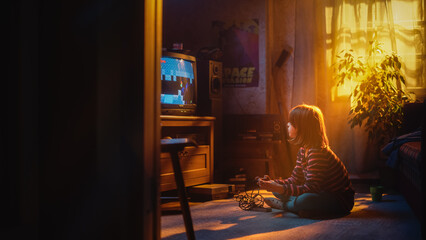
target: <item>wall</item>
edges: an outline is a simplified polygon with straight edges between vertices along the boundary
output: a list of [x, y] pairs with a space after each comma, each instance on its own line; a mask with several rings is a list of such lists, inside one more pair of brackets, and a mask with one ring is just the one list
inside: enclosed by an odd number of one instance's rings
[[251, 0], [202, 0], [204, 1], [192, 0], [181, 1], [179, 0], [164, 0], [163, 5], [163, 47], [170, 48], [174, 42], [179, 42], [183, 43], [185, 49], [191, 50], [191, 54], [196, 55], [201, 48], [208, 47], [217, 46], [216, 40], [217, 38], [212, 29], [212, 22], [217, 20], [227, 22], [236, 20], [259, 19], [259, 86], [247, 88], [232, 88], [228, 87], [223, 89], [223, 109], [225, 114], [262, 114], [267, 112], [267, 103], [266, 42], [266, 11], [267, 1]]
[[146, 93], [151, 89], [154, 63], [150, 69], [149, 64], [157, 61], [147, 61], [149, 54], [145, 49], [152, 40], [143, 33], [145, 29], [155, 29], [152, 25], [154, 14], [146, 10], [154, 1], [127, 0], [102, 2], [90, 0], [80, 1], [6, 1], [9, 36], [7, 76], [2, 92], [1, 110], [6, 111], [2, 116], [6, 124], [0, 125], [1, 138], [0, 143], [0, 185], [2, 192], [0, 203], [0, 239], [153, 239], [154, 226], [158, 228], [159, 220], [151, 220], [156, 213], [155, 191], [150, 191], [156, 186], [155, 171], [148, 167], [158, 161], [153, 157], [145, 157], [159, 153], [145, 146], [161, 142], [147, 134], [147, 129], [154, 129], [154, 114], [146, 114], [155, 103], [155, 95]]

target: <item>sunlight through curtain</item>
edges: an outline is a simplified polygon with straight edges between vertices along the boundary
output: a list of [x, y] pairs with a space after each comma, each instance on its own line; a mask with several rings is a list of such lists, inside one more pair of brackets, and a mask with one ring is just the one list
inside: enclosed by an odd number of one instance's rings
[[[328, 67], [333, 63], [337, 54], [344, 49], [352, 49], [356, 52], [358, 56], [366, 56], [369, 44], [375, 34], [378, 41], [382, 43], [386, 52], [395, 52], [400, 56], [403, 63], [403, 71], [407, 79], [407, 90], [423, 98], [425, 93], [425, 85], [424, 72], [425, 68], [424, 59], [424, 34], [423, 1], [419, 0], [391, 0], [371, 1], [339, 0], [325, 7], [326, 15], [326, 25], [327, 41], [330, 45], [327, 49], [327, 53]], [[339, 89], [333, 89], [333, 97], [347, 96], [351, 86], [349, 84]]]
[[[358, 56], [366, 56], [370, 42], [375, 38], [382, 43], [386, 52], [395, 52], [400, 56], [403, 63], [403, 70], [407, 80], [406, 84], [408, 92], [416, 93], [420, 99], [424, 97], [425, 82], [424, 77], [424, 41], [423, 0], [390, 0], [372, 1], [336, 0], [325, 6], [326, 25], [327, 59], [328, 71], [332, 74], [331, 66], [334, 62], [338, 53], [344, 49], [353, 49]], [[345, 146], [340, 150], [352, 160], [349, 165], [354, 172], [367, 172], [382, 164], [380, 157], [376, 152], [378, 147], [368, 142], [366, 133], [361, 129], [356, 128], [347, 133], [352, 137], [352, 146]], [[351, 84], [347, 84], [336, 89], [334, 80], [330, 79], [332, 83], [332, 106], [343, 106], [337, 102], [347, 102]], [[340, 140], [343, 127], [337, 127], [339, 133], [334, 132], [334, 137]], [[342, 119], [341, 123], [346, 123], [348, 119]], [[342, 109], [342, 113], [347, 113], [347, 109]], [[336, 116], [339, 120], [342, 116]]]
[[[386, 51], [395, 51], [402, 58], [404, 71], [406, 75], [408, 91], [416, 93], [418, 97], [424, 97], [426, 84], [424, 77], [425, 68], [424, 59], [424, 8], [422, 0], [386, 0], [378, 1], [362, 0], [327, 0], [323, 1], [303, 0], [284, 1], [270, 0], [269, 5], [271, 22], [269, 28], [270, 34], [269, 39], [272, 71], [273, 84], [271, 84], [271, 112], [277, 111], [272, 104], [275, 98], [274, 94], [278, 89], [283, 93], [280, 102], [287, 109], [302, 103], [318, 105], [323, 111], [331, 147], [342, 160], [351, 173], [363, 173], [377, 170], [378, 166], [385, 163], [380, 158], [379, 146], [372, 144], [368, 141], [368, 134], [358, 127], [351, 129], [348, 123], [348, 115], [350, 104], [347, 93], [337, 91], [333, 77], [333, 72], [331, 66], [337, 54], [344, 48], [352, 48], [360, 55], [365, 55], [370, 40], [376, 33], [378, 41], [383, 42]], [[290, 49], [291, 55], [283, 68], [277, 68], [275, 63], [283, 49]]]

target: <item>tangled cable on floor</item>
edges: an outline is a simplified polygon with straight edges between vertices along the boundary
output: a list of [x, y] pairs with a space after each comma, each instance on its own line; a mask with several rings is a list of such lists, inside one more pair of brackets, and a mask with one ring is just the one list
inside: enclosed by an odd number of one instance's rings
[[258, 187], [257, 192], [258, 193], [253, 192], [256, 190], [251, 190], [251, 192], [249, 195], [248, 191], [241, 192], [236, 195], [234, 195], [234, 200], [238, 201], [239, 203], [239, 207], [244, 210], [249, 211], [247, 210], [251, 210], [256, 207], [261, 208], [263, 208], [264, 203], [264, 199], [262, 195], [260, 195], [259, 191], [261, 190]]

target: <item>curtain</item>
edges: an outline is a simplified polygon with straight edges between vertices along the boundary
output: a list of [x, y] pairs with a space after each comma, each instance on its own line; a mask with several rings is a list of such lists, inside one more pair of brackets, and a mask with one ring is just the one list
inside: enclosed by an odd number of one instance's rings
[[385, 0], [367, 1], [345, 0], [330, 1], [324, 6], [326, 13], [326, 33], [331, 44], [328, 49], [328, 61], [332, 63], [339, 52], [344, 49], [352, 49], [360, 56], [365, 56], [369, 45], [369, 41], [373, 40], [374, 35], [378, 41], [383, 44], [385, 51], [398, 53], [403, 63], [403, 70], [407, 79], [407, 90], [423, 97], [425, 88], [424, 69], [424, 9], [422, 0]]
[[350, 105], [348, 99], [341, 101], [332, 101], [333, 77], [332, 72], [327, 61], [327, 54], [333, 46], [333, 41], [330, 41], [330, 36], [327, 32], [326, 25], [327, 21], [325, 9], [327, 1], [320, 1], [300, 0], [296, 2], [295, 23], [294, 71], [292, 90], [288, 92], [291, 96], [291, 106], [295, 106], [302, 103], [316, 105], [323, 111], [328, 135], [330, 142], [330, 146], [341, 159], [344, 163], [350, 172], [358, 173], [371, 171], [375, 169], [377, 164], [376, 159], [379, 159], [377, 148], [368, 143], [367, 135], [360, 129], [351, 129], [347, 123], [348, 119], [348, 114]]
[[[333, 150], [342, 160], [351, 173], [363, 173], [375, 170], [384, 160], [380, 158], [380, 146], [368, 142], [368, 136], [362, 128], [356, 127], [352, 130], [348, 123], [348, 114], [350, 107], [349, 94], [344, 88], [338, 89], [333, 78], [332, 65], [337, 54], [343, 49], [354, 49], [359, 56], [366, 55], [369, 43], [375, 35], [378, 41], [383, 43], [385, 50], [397, 52], [405, 63], [404, 68], [407, 79], [408, 91], [423, 91], [425, 86], [423, 76], [424, 69], [423, 58], [423, 7], [422, 0], [379, 1], [339, 0], [316, 1], [312, 0], [282, 1], [276, 0], [271, 3], [270, 10], [271, 18], [273, 23], [270, 27], [271, 35], [271, 60], [273, 65], [279, 58], [281, 49], [290, 49], [291, 56], [285, 66], [279, 69], [271, 68], [274, 81], [273, 87], [282, 90], [281, 103], [286, 111], [301, 103], [316, 105], [320, 107], [324, 114], [330, 145]], [[271, 91], [271, 103], [275, 97], [275, 91]], [[282, 17], [283, 14], [295, 17]], [[271, 111], [277, 110], [271, 107]]]
[[[327, 109], [328, 115], [334, 115], [329, 112], [343, 112], [347, 114], [335, 114], [331, 123], [331, 139], [336, 143], [353, 143], [348, 145], [344, 144], [335, 147], [347, 160], [347, 164], [352, 172], [365, 172], [373, 170], [383, 163], [378, 151], [380, 146], [368, 141], [367, 136], [363, 129], [357, 127], [352, 130], [347, 129], [347, 119], [342, 117], [347, 115], [350, 106], [341, 103], [348, 103], [348, 92], [343, 89], [336, 88], [335, 83], [332, 79], [332, 70], [330, 66], [334, 63], [337, 54], [344, 49], [353, 49], [359, 57], [368, 55], [369, 42], [374, 39], [383, 44], [385, 52], [395, 52], [400, 56], [403, 63], [403, 70], [407, 79], [407, 91], [415, 93], [421, 96], [424, 95], [424, 79], [423, 75], [424, 69], [423, 51], [424, 46], [423, 42], [424, 36], [423, 23], [423, 0], [384, 0], [368, 1], [346, 0], [327, 1], [321, 8], [325, 11], [326, 25], [325, 30], [327, 46], [327, 69], [331, 89], [332, 101], [327, 105], [332, 107]], [[350, 85], [341, 88], [351, 88]]]

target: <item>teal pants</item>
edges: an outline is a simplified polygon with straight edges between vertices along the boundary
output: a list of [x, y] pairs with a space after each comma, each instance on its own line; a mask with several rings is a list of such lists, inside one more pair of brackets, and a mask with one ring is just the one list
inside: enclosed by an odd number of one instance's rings
[[304, 217], [313, 218], [329, 218], [343, 216], [349, 214], [349, 212], [333, 193], [321, 192], [323, 193], [305, 193], [298, 196], [289, 196], [273, 193], [276, 197], [283, 201], [285, 210], [292, 212]]

